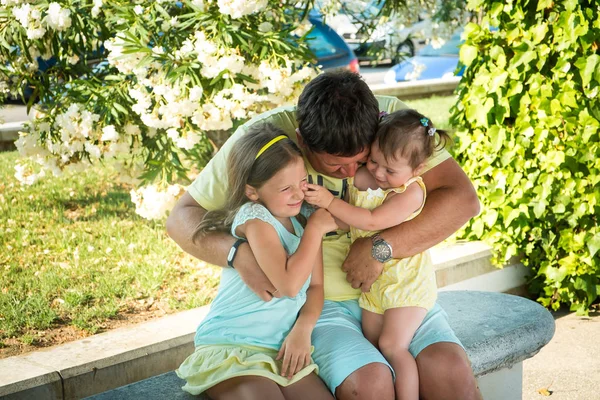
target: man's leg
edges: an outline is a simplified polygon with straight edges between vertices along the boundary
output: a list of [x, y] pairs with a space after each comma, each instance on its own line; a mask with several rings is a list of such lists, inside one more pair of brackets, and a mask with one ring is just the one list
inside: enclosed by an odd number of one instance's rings
[[387, 365], [380, 363], [371, 363], [357, 370], [347, 377], [336, 389], [336, 398], [342, 400], [358, 399], [363, 400], [380, 400], [393, 400], [395, 397], [394, 386], [391, 371]]
[[432, 399], [436, 400], [449, 399], [462, 399], [466, 400], [475, 399], [482, 399], [469, 361], [467, 355], [461, 346], [454, 343], [444, 342], [439, 342], [426, 347], [416, 358], [420, 382], [419, 388], [421, 399], [427, 400]]
[[359, 399], [375, 399], [390, 400], [394, 399], [394, 392], [391, 368], [383, 356], [364, 336], [361, 329], [361, 311], [356, 300], [340, 302], [326, 301], [320, 318], [312, 334], [312, 343], [315, 348], [313, 359], [319, 367], [319, 375], [337, 398], [342, 400]]
[[477, 383], [465, 351], [449, 324], [447, 313], [437, 304], [429, 311], [410, 344], [409, 350], [416, 359], [420, 382], [419, 388], [421, 399], [428, 400], [462, 399], [460, 400], [481, 399]]

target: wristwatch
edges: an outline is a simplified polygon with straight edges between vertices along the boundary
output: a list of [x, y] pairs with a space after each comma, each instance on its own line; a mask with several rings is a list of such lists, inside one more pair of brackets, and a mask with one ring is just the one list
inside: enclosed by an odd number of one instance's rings
[[228, 254], [227, 259], [227, 264], [230, 268], [234, 268], [233, 263], [239, 247], [243, 242], [247, 241], [243, 239], [238, 239], [232, 246]]
[[382, 263], [384, 263], [392, 259], [393, 251], [391, 245], [382, 238], [381, 238], [379, 234], [375, 234], [372, 238], [372, 251], [371, 251], [373, 258]]

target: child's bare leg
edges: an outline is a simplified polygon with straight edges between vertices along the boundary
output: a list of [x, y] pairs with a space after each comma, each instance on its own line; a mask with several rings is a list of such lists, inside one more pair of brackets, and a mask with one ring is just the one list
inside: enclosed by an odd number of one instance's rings
[[287, 387], [280, 387], [286, 400], [302, 400], [306, 399], [323, 400], [333, 400], [333, 396], [325, 384], [314, 372], [299, 381]]
[[383, 326], [384, 316], [381, 314], [379, 314], [369, 311], [362, 309], [362, 326], [363, 334], [375, 347], [379, 348], [379, 338], [381, 334]]
[[383, 326], [379, 341], [379, 349], [394, 369], [396, 378], [395, 384], [396, 400], [418, 400], [419, 394], [419, 381], [417, 365], [415, 360], [408, 350], [409, 345], [416, 331], [422, 322], [426, 314], [426, 309], [418, 307], [401, 307], [386, 310], [383, 317]]
[[206, 393], [212, 400], [232, 400], [243, 399], [260, 400], [264, 399], [275, 400], [284, 400], [285, 398], [279, 386], [273, 381], [264, 377], [254, 376], [243, 376], [229, 379], [218, 384], [207, 390]]

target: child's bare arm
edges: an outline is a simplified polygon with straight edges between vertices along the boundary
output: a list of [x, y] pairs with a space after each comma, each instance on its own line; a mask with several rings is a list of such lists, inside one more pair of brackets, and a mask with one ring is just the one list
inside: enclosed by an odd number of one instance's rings
[[408, 217], [420, 207], [423, 201], [424, 194], [420, 186], [415, 184], [408, 187], [405, 192], [396, 195], [390, 194], [384, 203], [380, 206], [373, 210], [369, 210], [359, 207], [351, 205], [333, 196], [329, 197], [325, 192], [330, 193], [320, 186], [308, 184], [310, 190], [306, 193], [305, 197], [310, 204], [314, 198], [335, 217], [343, 221], [349, 225], [364, 230], [383, 230], [400, 224], [405, 221]]
[[321, 255], [318, 255], [312, 272], [310, 285], [307, 291], [307, 299], [299, 314], [297, 321], [285, 340], [279, 352], [277, 359], [283, 359], [281, 375], [291, 377], [302, 369], [310, 364], [311, 360], [310, 356], [311, 338], [311, 334], [322, 311], [324, 300], [322, 253], [321, 248]]
[[241, 228], [251, 248], [260, 267], [277, 290], [283, 295], [289, 297], [295, 297], [312, 271], [316, 259], [319, 254], [323, 234], [337, 228], [331, 215], [325, 210], [317, 210], [309, 219], [297, 251], [289, 257], [282, 245], [275, 229], [268, 223], [258, 219], [249, 220]]

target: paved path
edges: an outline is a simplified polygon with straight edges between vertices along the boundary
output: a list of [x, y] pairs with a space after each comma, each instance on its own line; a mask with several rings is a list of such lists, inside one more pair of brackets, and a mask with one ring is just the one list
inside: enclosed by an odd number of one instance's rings
[[[600, 400], [600, 312], [588, 317], [577, 317], [575, 313], [555, 312], [556, 331], [552, 340], [536, 356], [523, 362], [523, 400]], [[549, 390], [550, 394], [545, 396], [537, 391], [545, 389]]]

